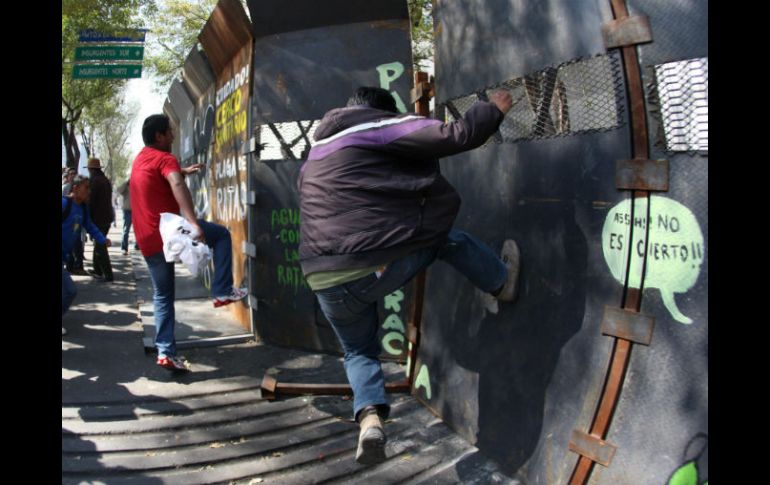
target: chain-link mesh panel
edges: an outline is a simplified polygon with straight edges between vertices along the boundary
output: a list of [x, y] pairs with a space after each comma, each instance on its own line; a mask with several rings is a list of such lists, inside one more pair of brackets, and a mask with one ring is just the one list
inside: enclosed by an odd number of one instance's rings
[[267, 123], [259, 126], [260, 143], [262, 147], [260, 154], [260, 160], [305, 160], [310, 149], [312, 137], [321, 120], [310, 120], [308, 121], [298, 121], [282, 123]]
[[451, 99], [445, 102], [447, 122], [462, 117], [477, 99], [486, 99], [491, 92], [501, 89], [509, 90], [513, 98], [513, 106], [506, 116], [499, 130], [491, 140], [497, 143], [506, 142], [515, 142], [613, 130], [623, 125], [624, 96], [622, 72], [619, 55], [614, 52], [607, 55], [575, 59], [553, 67], [549, 67], [526, 76], [511, 79], [496, 85], [485, 88], [480, 92]]
[[708, 152], [708, 57], [652, 66], [653, 81], [648, 87], [648, 99], [650, 115], [656, 118], [658, 129], [653, 139], [654, 146], [666, 152], [686, 152], [691, 153]]

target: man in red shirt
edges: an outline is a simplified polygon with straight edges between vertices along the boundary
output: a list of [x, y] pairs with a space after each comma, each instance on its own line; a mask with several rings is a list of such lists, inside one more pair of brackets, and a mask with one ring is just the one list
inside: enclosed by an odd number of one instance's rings
[[175, 314], [174, 309], [174, 262], [166, 262], [159, 228], [161, 212], [179, 214], [187, 220], [193, 228], [193, 237], [212, 248], [215, 273], [211, 287], [215, 308], [242, 299], [247, 295], [246, 289], [233, 287], [231, 240], [229, 231], [223, 226], [196, 219], [191, 194], [184, 180], [185, 175], [197, 172], [204, 165], [198, 164], [182, 168], [171, 151], [174, 135], [168, 117], [164, 115], [152, 115], [143, 122], [142, 135], [145, 147], [137, 156], [132, 165], [130, 198], [136, 240], [149, 269], [154, 288], [153, 298], [156, 333], [155, 343], [158, 353], [157, 364], [168, 369], [178, 371], [189, 371], [186, 362], [177, 357], [174, 333]]

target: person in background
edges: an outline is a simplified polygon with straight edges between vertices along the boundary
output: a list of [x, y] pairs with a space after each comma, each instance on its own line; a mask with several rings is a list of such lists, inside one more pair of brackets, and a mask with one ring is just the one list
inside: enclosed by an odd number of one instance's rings
[[[87, 165], [91, 181], [91, 198], [89, 204], [93, 221], [102, 234], [107, 234], [114, 219], [114, 209], [112, 205], [112, 185], [102, 170], [99, 158], [89, 158]], [[93, 267], [92, 276], [104, 282], [113, 282], [113, 272], [107, 247], [95, 240], [93, 254]]]
[[121, 200], [121, 206], [123, 214], [123, 231], [121, 243], [121, 249], [124, 255], [128, 255], [129, 241], [129, 235], [132, 223], [132, 215], [130, 199], [130, 178], [117, 187], [117, 192], [120, 196]]
[[[108, 247], [111, 243], [89, 218], [87, 202], [90, 194], [89, 178], [77, 175], [71, 181], [71, 195], [62, 197], [62, 317], [67, 312], [77, 294], [76, 287], [65, 265], [65, 261], [72, 250], [75, 241], [80, 239], [81, 229], [85, 229], [97, 242]], [[68, 332], [62, 325], [62, 336]]]
[[[83, 265], [84, 259], [84, 255], [83, 234], [81, 229], [81, 232], [74, 242], [71, 253], [66, 260], [66, 267], [69, 274], [74, 275], [84, 276], [88, 275]], [[76, 169], [71, 167], [63, 167], [62, 196], [69, 197], [71, 193], [72, 181], [77, 174]]]

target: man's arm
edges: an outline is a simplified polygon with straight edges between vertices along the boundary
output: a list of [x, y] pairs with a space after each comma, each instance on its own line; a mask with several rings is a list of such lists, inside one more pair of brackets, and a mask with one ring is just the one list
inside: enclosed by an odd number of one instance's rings
[[512, 106], [511, 94], [506, 91], [496, 91], [489, 96], [489, 102], [478, 101], [468, 110], [462, 118], [449, 123], [442, 123], [438, 121], [434, 124], [414, 131], [390, 143], [389, 148], [407, 158], [413, 159], [428, 158], [432, 159], [445, 157], [464, 152], [480, 146], [497, 131], [505, 116]]
[[166, 177], [172, 190], [173, 195], [179, 206], [182, 217], [184, 217], [197, 233], [194, 235], [194, 239], [198, 240], [205, 243], [205, 239], [202, 230], [199, 226], [196, 218], [191, 194], [187, 186], [184, 181], [184, 176], [179, 172], [175, 171], [170, 173]]

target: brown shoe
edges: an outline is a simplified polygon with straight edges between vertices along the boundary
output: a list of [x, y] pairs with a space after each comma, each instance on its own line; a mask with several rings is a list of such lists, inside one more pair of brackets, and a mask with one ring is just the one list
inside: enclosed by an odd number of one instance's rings
[[368, 407], [361, 411], [360, 416], [360, 430], [358, 446], [356, 456], [356, 460], [359, 464], [370, 465], [380, 463], [386, 460], [385, 449], [385, 445], [387, 441], [380, 418], [377, 413], [376, 407]]
[[501, 301], [514, 301], [517, 294], [518, 283], [520, 264], [520, 254], [518, 246], [514, 240], [509, 239], [504, 241], [503, 247], [501, 253], [501, 259], [506, 266], [508, 273], [508, 277], [500, 292], [495, 297]]

